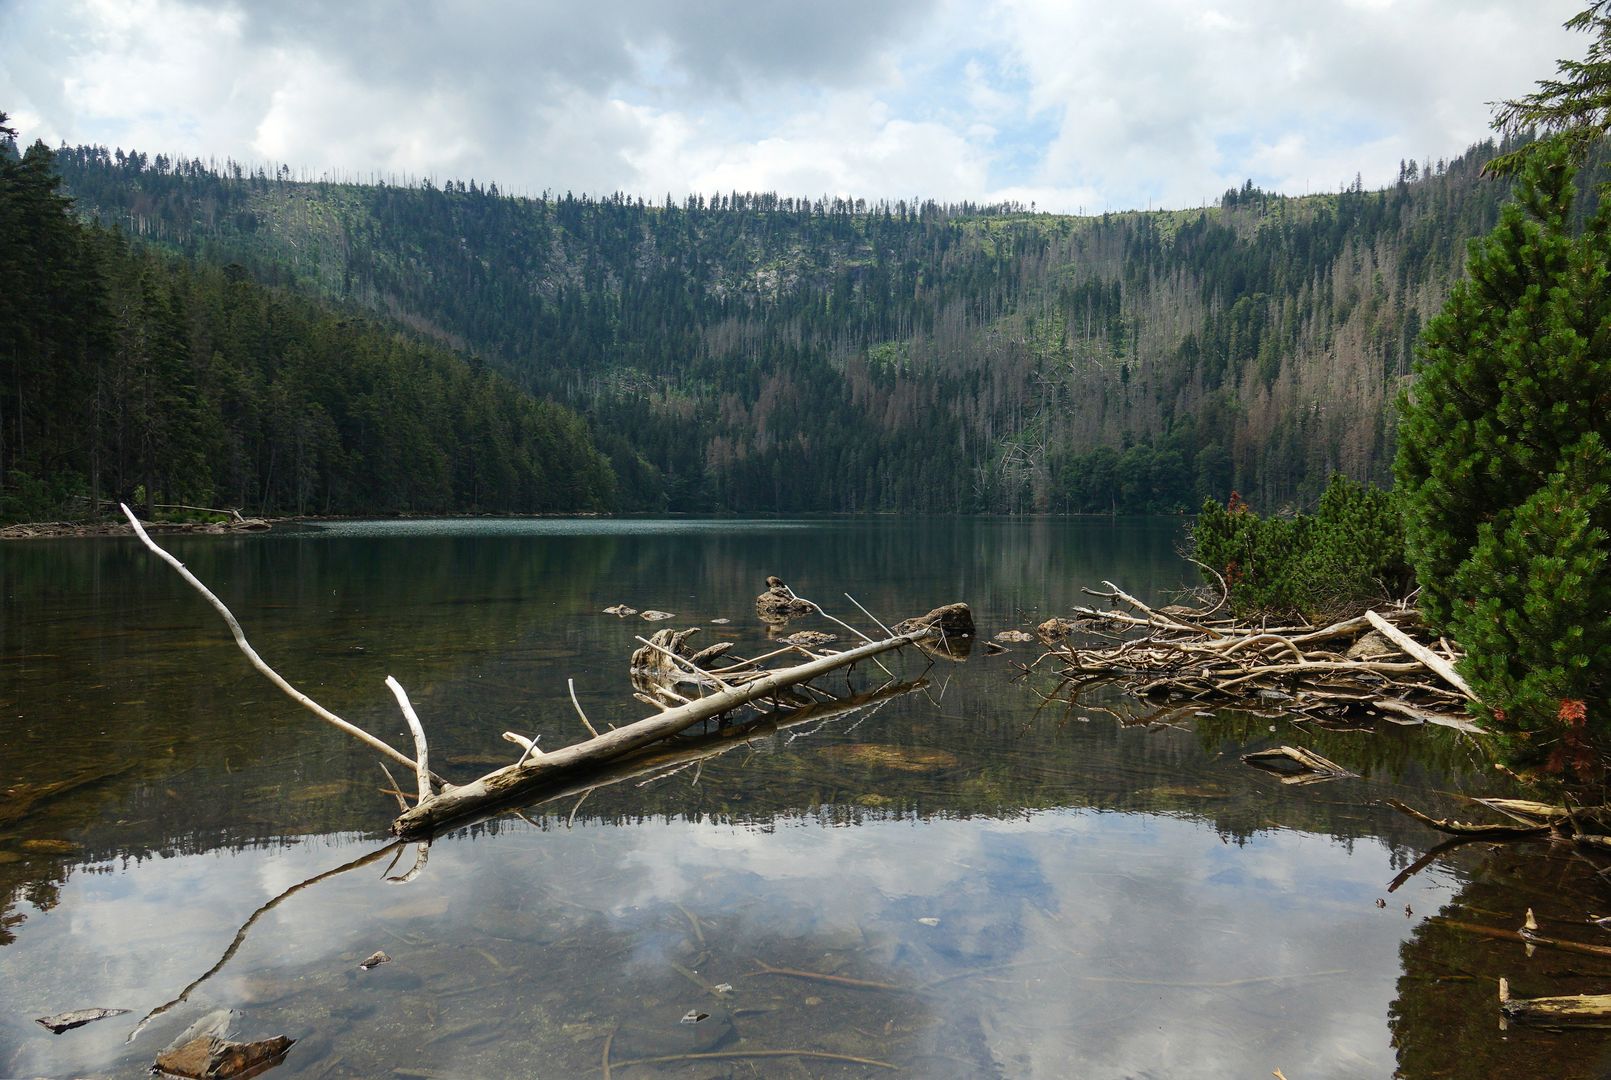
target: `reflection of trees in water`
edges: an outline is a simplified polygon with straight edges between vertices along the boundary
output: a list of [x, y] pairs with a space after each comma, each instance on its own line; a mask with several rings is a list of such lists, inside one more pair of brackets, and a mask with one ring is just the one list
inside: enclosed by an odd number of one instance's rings
[[1611, 946], [1611, 935], [1585, 923], [1587, 915], [1611, 910], [1611, 888], [1598, 872], [1602, 865], [1561, 844], [1512, 843], [1469, 845], [1449, 857], [1471, 878], [1437, 916], [1420, 922], [1400, 949], [1402, 972], [1389, 1020], [1402, 1077], [1482, 1077], [1486, 1080], [1531, 1080], [1542, 1075], [1567, 1080], [1606, 1076], [1611, 1070], [1611, 1032], [1575, 1030], [1558, 1034], [1514, 1025], [1500, 1032], [1496, 981], [1505, 976], [1517, 997], [1611, 992], [1611, 960], [1540, 947], [1530, 959], [1521, 943], [1494, 940], [1453, 927], [1444, 919], [1515, 931], [1522, 926], [1527, 908], [1533, 908], [1544, 935]]

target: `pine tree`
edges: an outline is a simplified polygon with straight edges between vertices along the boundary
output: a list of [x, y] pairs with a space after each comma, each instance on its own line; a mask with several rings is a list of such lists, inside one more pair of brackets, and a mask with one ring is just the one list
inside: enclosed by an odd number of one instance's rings
[[1467, 275], [1422, 338], [1416, 382], [1402, 407], [1396, 474], [1406, 513], [1406, 546], [1422, 586], [1422, 610], [1469, 649], [1468, 674], [1498, 726], [1513, 737], [1511, 748], [1517, 760], [1553, 757], [1555, 764], [1580, 764], [1590, 743], [1611, 748], [1611, 717], [1606, 714], [1611, 573], [1606, 544], [1611, 520], [1611, 460], [1600, 440], [1611, 406], [1611, 205], [1603, 204], [1580, 238], [1571, 236], [1568, 223], [1573, 191], [1565, 147], [1553, 147], [1526, 163], [1513, 201], [1490, 236], [1472, 244]]
[[1501, 103], [1495, 111], [1495, 127], [1512, 136], [1538, 129], [1545, 136], [1542, 142], [1529, 142], [1490, 161], [1484, 171], [1496, 175], [1511, 175], [1537, 155], [1563, 148], [1574, 161], [1582, 161], [1611, 129], [1611, 0], [1596, 0], [1566, 22], [1564, 28], [1593, 36], [1583, 61], [1562, 59], [1557, 64], [1558, 78], [1541, 80], [1535, 93]]

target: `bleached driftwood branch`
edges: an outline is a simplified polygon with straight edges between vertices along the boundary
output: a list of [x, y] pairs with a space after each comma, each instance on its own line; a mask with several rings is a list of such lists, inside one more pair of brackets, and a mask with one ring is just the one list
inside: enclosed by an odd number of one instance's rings
[[181, 561], [154, 543], [127, 505], [119, 504], [141, 542], [161, 559], [172, 567], [218, 611], [228, 626], [238, 647], [254, 667], [286, 695], [321, 719], [389, 758], [412, 769], [416, 768], [417, 762], [371, 734], [343, 719], [298, 690], [262, 659], [248, 641], [239, 623], [227, 606], [187, 569]]

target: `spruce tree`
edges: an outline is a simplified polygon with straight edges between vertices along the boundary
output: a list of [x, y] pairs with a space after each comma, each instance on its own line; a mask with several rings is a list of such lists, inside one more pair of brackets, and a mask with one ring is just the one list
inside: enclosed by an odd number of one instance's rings
[[1583, 765], [1590, 744], [1611, 748], [1611, 717], [1606, 714], [1611, 576], [1607, 542], [1611, 521], [1611, 461], [1600, 438], [1611, 410], [1611, 205], [1604, 203], [1579, 238], [1568, 231], [1573, 187], [1565, 150], [1557, 146], [1529, 161], [1495, 231], [1471, 247], [1467, 278], [1455, 287], [1443, 312], [1426, 327], [1413, 389], [1402, 406], [1396, 474], [1406, 515], [1408, 553], [1422, 585], [1421, 604], [1429, 619], [1468, 647], [1467, 673], [1498, 727], [1510, 736], [1513, 757]]

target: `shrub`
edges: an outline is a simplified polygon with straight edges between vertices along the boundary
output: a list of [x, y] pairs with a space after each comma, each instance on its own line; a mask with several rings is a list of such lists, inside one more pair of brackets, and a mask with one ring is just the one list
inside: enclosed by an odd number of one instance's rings
[[1197, 559], [1225, 577], [1231, 609], [1239, 617], [1328, 622], [1358, 614], [1370, 607], [1405, 596], [1412, 588], [1412, 576], [1405, 561], [1401, 519], [1392, 493], [1336, 475], [1331, 478], [1314, 515], [1260, 517], [1235, 495], [1225, 507], [1212, 500], [1205, 504], [1192, 532]]

